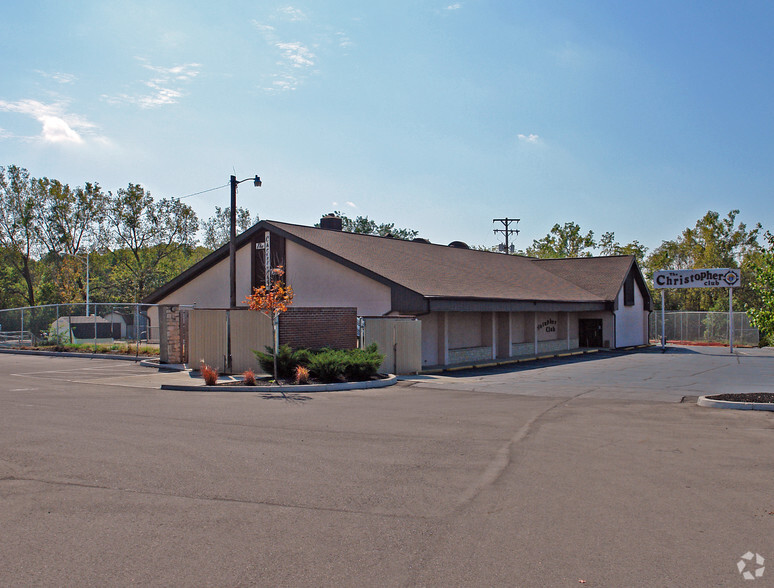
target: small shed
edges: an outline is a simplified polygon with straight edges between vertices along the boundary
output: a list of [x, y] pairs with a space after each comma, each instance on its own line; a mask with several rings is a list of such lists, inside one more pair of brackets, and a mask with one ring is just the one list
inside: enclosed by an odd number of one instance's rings
[[112, 343], [116, 338], [120, 338], [120, 325], [99, 316], [63, 316], [54, 321], [51, 325], [50, 333], [62, 342], [79, 344], [80, 343]]

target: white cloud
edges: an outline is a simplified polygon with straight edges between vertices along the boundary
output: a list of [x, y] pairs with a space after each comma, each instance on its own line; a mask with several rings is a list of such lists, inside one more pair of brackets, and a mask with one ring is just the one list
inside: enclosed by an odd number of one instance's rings
[[[84, 142], [82, 134], [91, 134], [96, 125], [77, 115], [65, 112], [65, 105], [60, 103], [50, 104], [45, 104], [35, 100], [27, 99], [14, 102], [0, 101], [0, 111], [12, 112], [27, 115], [36, 119], [42, 126], [41, 133], [38, 138], [47, 143], [70, 143], [79, 144]], [[6, 133], [5, 137], [12, 136]]]
[[67, 142], [82, 143], [83, 141], [80, 135], [75, 131], [61, 118], [53, 116], [43, 116], [38, 119], [43, 125], [42, 134], [45, 141], [53, 143]]
[[272, 83], [272, 88], [267, 88], [267, 90], [294, 90], [299, 84], [299, 80], [294, 77], [289, 75], [275, 74]]
[[458, 10], [462, 7], [462, 3], [458, 2], [453, 4], [452, 4], [445, 7], [445, 10], [450, 11]]
[[355, 203], [351, 201], [347, 201], [345, 204], [352, 208], [358, 208], [356, 204]]
[[137, 59], [142, 62], [145, 69], [152, 71], [155, 75], [151, 79], [141, 82], [145, 87], [151, 89], [151, 93], [140, 93], [133, 95], [123, 93], [115, 96], [103, 95], [102, 98], [113, 104], [125, 103], [134, 104], [145, 109], [177, 103], [185, 95], [181, 88], [182, 84], [190, 82], [199, 75], [201, 64], [191, 63], [167, 67], [157, 66], [147, 63], [141, 58]]
[[72, 74], [65, 73], [61, 72], [57, 72], [51, 73], [40, 70], [35, 70], [35, 72], [42, 76], [46, 78], [51, 79], [61, 84], [70, 84], [74, 82], [77, 78]]
[[280, 49], [285, 60], [293, 67], [297, 68], [314, 66], [314, 61], [311, 60], [316, 56], [305, 46], [299, 42], [284, 43], [279, 42], [274, 45]]
[[272, 32], [276, 29], [273, 26], [260, 23], [259, 21], [253, 20], [252, 23], [253, 25], [257, 30], [265, 33], [270, 32]]
[[336, 32], [336, 36], [338, 40], [338, 44], [340, 48], [347, 49], [353, 46], [354, 44], [348, 36], [343, 32]]
[[538, 142], [540, 138], [539, 135], [535, 134], [531, 134], [527, 135], [523, 134], [518, 134], [517, 136], [519, 140], [519, 141], [533, 144]]
[[195, 63], [190, 63], [166, 68], [145, 63], [143, 67], [157, 73], [160, 80], [164, 80], [189, 81], [198, 76], [201, 64]]
[[263, 91], [274, 93], [296, 90], [304, 83], [309, 76], [319, 73], [319, 62], [331, 55], [332, 50], [336, 50], [341, 55], [355, 45], [346, 33], [332, 27], [313, 22], [305, 12], [298, 8], [288, 5], [266, 14], [259, 20], [252, 20], [251, 23], [265, 43], [276, 56], [274, 71], [264, 69]]
[[282, 8], [278, 9], [278, 13], [287, 20], [293, 22], [297, 22], [307, 20], [307, 15], [301, 10], [297, 8], [291, 6], [287, 6]]

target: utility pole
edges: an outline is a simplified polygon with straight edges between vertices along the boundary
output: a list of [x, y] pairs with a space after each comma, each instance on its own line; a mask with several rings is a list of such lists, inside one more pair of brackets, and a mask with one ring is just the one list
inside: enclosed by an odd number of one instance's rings
[[510, 227], [511, 223], [519, 223], [521, 219], [513, 219], [506, 217], [504, 218], [493, 219], [493, 223], [499, 222], [502, 223], [504, 228], [500, 229], [495, 229], [492, 231], [496, 234], [500, 233], [504, 234], [505, 238], [505, 253], [511, 253], [510, 246], [510, 242], [509, 237], [514, 234], [518, 234], [520, 231], [517, 229], [511, 229]]

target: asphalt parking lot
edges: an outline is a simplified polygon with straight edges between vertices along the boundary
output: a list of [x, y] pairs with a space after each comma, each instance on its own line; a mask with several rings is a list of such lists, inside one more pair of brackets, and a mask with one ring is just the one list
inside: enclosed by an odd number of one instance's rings
[[[522, 364], [516, 367], [413, 378], [387, 389], [313, 394], [218, 393], [161, 391], [157, 385], [167, 376], [128, 362], [0, 354], [0, 585], [435, 586], [774, 586], [774, 413], [706, 409], [689, 400], [703, 393], [771, 390], [774, 379], [773, 351], [685, 348]], [[768, 568], [752, 583], [740, 574], [764, 567], [741, 557], [749, 552], [765, 558]]]

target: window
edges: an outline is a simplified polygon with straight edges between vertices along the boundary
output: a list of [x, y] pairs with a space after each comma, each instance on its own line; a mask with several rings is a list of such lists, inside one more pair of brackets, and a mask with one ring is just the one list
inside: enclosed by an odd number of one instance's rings
[[634, 306], [635, 302], [634, 289], [634, 276], [632, 272], [627, 277], [624, 283], [624, 306]]

